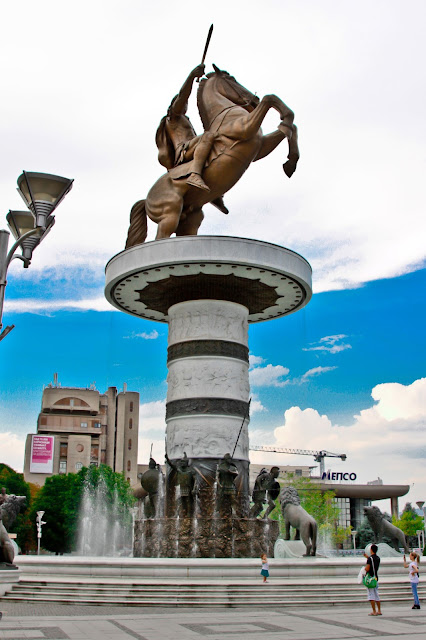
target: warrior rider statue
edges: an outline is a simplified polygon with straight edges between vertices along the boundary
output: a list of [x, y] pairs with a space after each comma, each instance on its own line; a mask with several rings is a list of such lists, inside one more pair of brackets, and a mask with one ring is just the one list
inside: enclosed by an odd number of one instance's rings
[[[205, 64], [200, 64], [192, 70], [182, 86], [179, 93], [173, 98], [166, 115], [162, 119], [156, 133], [156, 143], [159, 150], [158, 157], [160, 163], [169, 171], [173, 168], [173, 179], [185, 179], [187, 184], [206, 191], [211, 191], [202, 178], [202, 172], [215, 140], [216, 135], [208, 131], [204, 132], [205, 133], [198, 137], [186, 113], [188, 106], [188, 101], [192, 90], [194, 79], [204, 76]], [[224, 204], [222, 196], [210, 202], [226, 215], [229, 211]]]

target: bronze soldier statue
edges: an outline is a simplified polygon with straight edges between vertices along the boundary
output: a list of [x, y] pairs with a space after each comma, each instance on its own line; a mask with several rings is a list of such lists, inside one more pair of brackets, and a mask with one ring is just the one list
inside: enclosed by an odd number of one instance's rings
[[194, 508], [194, 495], [195, 471], [189, 463], [186, 453], [184, 453], [184, 457], [175, 464], [171, 461], [166, 452], [165, 458], [170, 467], [177, 473], [177, 484], [180, 489], [180, 493], [182, 512], [183, 517], [192, 517]]
[[222, 495], [227, 495], [234, 496], [236, 492], [236, 487], [234, 482], [239, 472], [230, 454], [226, 453], [218, 465], [217, 471], [219, 490]]
[[219, 463], [217, 468], [218, 488], [218, 507], [221, 518], [226, 519], [232, 517], [235, 510], [236, 502], [236, 491], [235, 480], [239, 473], [237, 468], [230, 453], [226, 453]]
[[279, 496], [280, 486], [276, 479], [279, 474], [279, 468], [274, 465], [268, 473], [266, 469], [261, 470], [256, 479], [253, 490], [252, 499], [254, 503], [250, 512], [250, 517], [257, 518], [261, 512], [267, 499], [268, 507], [262, 519], [267, 519], [270, 513], [275, 509], [276, 505], [274, 501]]
[[162, 480], [162, 474], [155, 460], [151, 457], [149, 461], [149, 469], [141, 476], [141, 484], [143, 488], [148, 494], [148, 502], [145, 507], [145, 513], [147, 518], [155, 518], [157, 511], [160, 483]]
[[[201, 63], [191, 71], [178, 93], [173, 99], [167, 111], [167, 115], [162, 118], [156, 133], [156, 143], [159, 150], [158, 157], [160, 163], [169, 171], [174, 168], [173, 179], [184, 179], [186, 184], [210, 192], [209, 188], [202, 178], [202, 172], [216, 138], [216, 134], [206, 131], [200, 136], [197, 135], [186, 113], [188, 108], [188, 101], [192, 91], [194, 80], [204, 75], [205, 65]], [[212, 201], [213, 205], [227, 215], [228, 211], [224, 204], [222, 196]]]

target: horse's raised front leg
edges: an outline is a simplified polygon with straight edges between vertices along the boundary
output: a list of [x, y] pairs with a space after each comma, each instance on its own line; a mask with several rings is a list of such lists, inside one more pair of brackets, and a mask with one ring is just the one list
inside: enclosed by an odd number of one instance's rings
[[275, 109], [280, 113], [281, 119], [280, 128], [286, 137], [291, 138], [292, 130], [291, 130], [294, 118], [294, 114], [281, 99], [272, 94], [263, 97], [253, 111], [232, 121], [224, 125], [220, 132], [231, 139], [248, 140], [255, 136], [261, 126], [266, 115], [271, 108]]
[[297, 163], [300, 157], [300, 154], [298, 144], [298, 131], [296, 125], [293, 124], [292, 127], [293, 132], [292, 136], [289, 140], [289, 152], [287, 157], [288, 159], [283, 165], [283, 169], [286, 175], [290, 178], [296, 170]]

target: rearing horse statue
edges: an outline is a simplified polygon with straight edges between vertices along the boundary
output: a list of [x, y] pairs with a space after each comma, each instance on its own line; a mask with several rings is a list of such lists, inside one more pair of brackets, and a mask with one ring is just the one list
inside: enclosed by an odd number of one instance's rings
[[[126, 249], [145, 242], [147, 234], [147, 216], [158, 225], [156, 239], [169, 238], [174, 232], [177, 236], [196, 235], [204, 217], [202, 206], [219, 198], [236, 184], [251, 163], [269, 155], [284, 138], [288, 139], [289, 150], [288, 161], [282, 166], [288, 178], [294, 173], [299, 157], [297, 138], [297, 129], [294, 123], [294, 114], [281, 99], [274, 95], [265, 95], [261, 100], [237, 82], [233, 76], [213, 65], [215, 70], [201, 81], [198, 91], [198, 108], [205, 131], [211, 137], [212, 147], [202, 174], [203, 180], [210, 190], [196, 188], [183, 179], [182, 165], [173, 168], [159, 178], [149, 191], [146, 200], [140, 200], [132, 207]], [[261, 125], [270, 108], [278, 111], [281, 121], [276, 131], [263, 136]]]

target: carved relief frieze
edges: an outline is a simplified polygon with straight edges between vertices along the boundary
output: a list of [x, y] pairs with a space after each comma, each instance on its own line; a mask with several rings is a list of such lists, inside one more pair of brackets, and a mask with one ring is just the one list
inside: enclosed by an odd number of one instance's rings
[[208, 339], [215, 339], [238, 342], [247, 345], [248, 320], [248, 310], [240, 305], [236, 305], [228, 302], [222, 302], [210, 300], [197, 300], [180, 304], [169, 310], [169, 345], [187, 340]]
[[248, 427], [246, 422], [240, 432], [241, 421], [233, 418], [227, 418], [210, 416], [203, 418], [181, 418], [172, 420], [167, 427], [167, 454], [172, 459], [182, 458], [184, 452], [190, 457], [221, 457], [228, 452], [232, 453], [238, 438], [238, 442], [235, 452], [235, 458], [248, 460], [249, 448]]
[[248, 403], [240, 400], [225, 398], [197, 397], [199, 398], [186, 398], [167, 402], [166, 407], [166, 420], [177, 416], [203, 414], [214, 414], [244, 417], [247, 413], [247, 409]]
[[237, 360], [222, 360], [218, 358], [198, 358], [173, 361], [169, 366], [169, 372], [167, 377], [168, 389], [167, 398], [168, 402], [182, 398], [215, 396], [243, 400], [247, 399], [250, 391], [247, 364]]

